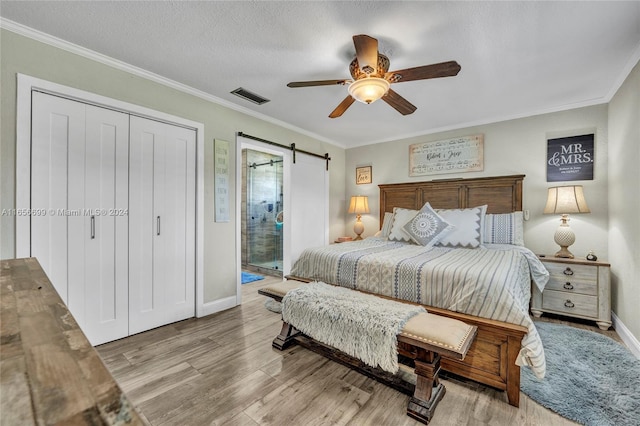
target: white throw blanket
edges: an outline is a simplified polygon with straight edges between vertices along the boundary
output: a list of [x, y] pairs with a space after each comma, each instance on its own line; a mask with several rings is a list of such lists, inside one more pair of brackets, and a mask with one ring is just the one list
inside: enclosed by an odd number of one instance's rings
[[397, 348], [397, 336], [409, 319], [422, 312], [426, 312], [423, 307], [394, 301], [340, 287], [333, 286], [320, 282], [314, 282], [289, 291], [282, 301], [282, 314], [283, 320], [310, 337], [344, 352], [359, 359], [369, 366], [381, 368], [394, 374], [398, 371]]

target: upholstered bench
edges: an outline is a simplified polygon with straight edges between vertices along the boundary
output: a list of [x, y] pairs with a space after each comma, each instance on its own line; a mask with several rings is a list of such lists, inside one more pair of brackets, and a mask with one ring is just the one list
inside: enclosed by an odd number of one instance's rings
[[[445, 394], [445, 386], [439, 382], [440, 362], [441, 354], [450, 358], [463, 360], [477, 333], [477, 328], [458, 320], [424, 312], [410, 318], [397, 336], [398, 346], [398, 362], [414, 369], [416, 383], [403, 377], [403, 374], [393, 374], [368, 366], [359, 360], [306, 336], [284, 321], [279, 335], [273, 341], [272, 346], [282, 351], [293, 344], [299, 344], [360, 372], [411, 396], [407, 409], [407, 415], [426, 424], [432, 419], [437, 404]], [[261, 288], [258, 292], [280, 302], [289, 291], [308, 284], [294, 281], [284, 281]]]

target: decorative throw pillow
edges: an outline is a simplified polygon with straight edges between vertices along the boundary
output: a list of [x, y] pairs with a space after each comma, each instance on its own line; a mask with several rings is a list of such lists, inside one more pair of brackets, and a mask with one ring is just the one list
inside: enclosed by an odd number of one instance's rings
[[486, 214], [485, 219], [485, 225], [483, 243], [504, 244], [508, 244], [524, 246], [523, 215], [522, 211], [502, 214]]
[[412, 220], [405, 224], [403, 228], [410, 236], [414, 242], [426, 247], [431, 247], [439, 241], [448, 233], [455, 228], [434, 211], [428, 202], [427, 202]]
[[403, 229], [404, 225], [410, 221], [418, 214], [418, 210], [414, 210], [395, 207], [393, 215], [394, 215], [393, 223], [389, 234], [388, 239], [394, 241], [398, 241], [411, 242], [412, 240], [410, 235]]
[[444, 209], [435, 211], [445, 220], [456, 227], [454, 230], [443, 237], [437, 245], [446, 247], [457, 248], [476, 248], [480, 247], [483, 241], [483, 230], [487, 205], [464, 209]]
[[388, 238], [391, 231], [392, 226], [394, 217], [394, 213], [389, 212], [385, 212], [385, 213], [382, 226], [380, 231], [380, 235], [379, 236], [383, 238]]

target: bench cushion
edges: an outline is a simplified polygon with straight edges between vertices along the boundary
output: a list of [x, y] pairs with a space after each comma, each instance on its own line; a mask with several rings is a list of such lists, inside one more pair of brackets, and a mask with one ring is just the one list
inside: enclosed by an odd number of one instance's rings
[[[428, 345], [427, 347], [434, 346], [462, 355], [466, 354], [469, 346], [475, 335], [476, 327], [455, 319], [432, 314], [427, 312], [419, 314], [411, 318], [405, 325], [399, 335], [405, 337], [419, 341]], [[437, 348], [432, 350], [438, 352]]]
[[272, 295], [280, 299], [286, 295], [288, 291], [295, 289], [301, 286], [306, 284], [298, 281], [288, 280], [284, 280], [281, 282], [279, 282], [260, 288], [259, 293], [268, 296]]

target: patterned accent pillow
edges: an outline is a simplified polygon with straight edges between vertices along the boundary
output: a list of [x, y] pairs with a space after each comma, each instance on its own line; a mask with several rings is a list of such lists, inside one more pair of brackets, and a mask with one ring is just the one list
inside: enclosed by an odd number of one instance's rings
[[435, 211], [445, 220], [456, 227], [454, 230], [446, 235], [441, 240], [437, 245], [440, 246], [455, 248], [477, 248], [481, 246], [483, 242], [483, 232], [487, 205], [464, 209], [444, 209]]
[[516, 212], [501, 214], [486, 214], [485, 219], [485, 227], [483, 241], [484, 243], [501, 244], [508, 244], [524, 246], [523, 211], [516, 211]]
[[403, 228], [410, 236], [413, 241], [428, 248], [431, 247], [443, 238], [448, 233], [449, 233], [455, 228], [434, 211], [428, 202], [427, 202], [412, 220], [405, 224]]
[[392, 241], [411, 242], [412, 240], [410, 235], [403, 229], [405, 224], [406, 224], [414, 218], [418, 214], [418, 210], [414, 210], [395, 207], [393, 212], [394, 218], [390, 233], [389, 234], [388, 239]]

